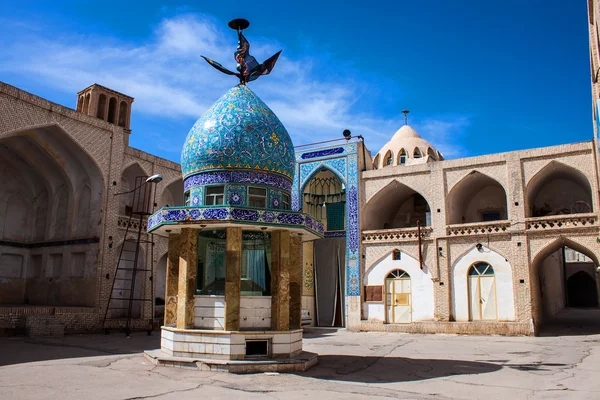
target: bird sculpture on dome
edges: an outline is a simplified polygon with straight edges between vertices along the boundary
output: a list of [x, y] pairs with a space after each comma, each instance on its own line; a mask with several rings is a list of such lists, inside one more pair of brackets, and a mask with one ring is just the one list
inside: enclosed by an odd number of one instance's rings
[[260, 76], [269, 74], [275, 65], [281, 52], [281, 50], [269, 58], [260, 65], [254, 57], [250, 55], [250, 44], [244, 36], [242, 31], [249, 27], [250, 23], [245, 19], [235, 19], [229, 22], [228, 26], [238, 32], [238, 46], [234, 55], [237, 65], [237, 73], [226, 68], [219, 63], [204, 56], [202, 56], [208, 63], [216, 69], [228, 75], [232, 75], [237, 76], [240, 80], [240, 84], [244, 85], [248, 82], [255, 80]]

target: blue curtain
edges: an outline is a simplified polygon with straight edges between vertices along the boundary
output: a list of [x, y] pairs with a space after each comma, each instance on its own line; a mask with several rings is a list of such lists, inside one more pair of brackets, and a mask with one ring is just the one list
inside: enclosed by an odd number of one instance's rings
[[265, 270], [266, 266], [265, 251], [264, 249], [254, 250], [246, 250], [247, 256], [247, 273], [248, 278], [258, 285], [264, 290], [266, 289], [266, 283]]

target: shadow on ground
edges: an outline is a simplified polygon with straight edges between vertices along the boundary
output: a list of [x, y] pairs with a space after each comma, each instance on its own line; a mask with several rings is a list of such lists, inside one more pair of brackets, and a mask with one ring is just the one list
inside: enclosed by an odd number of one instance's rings
[[600, 334], [600, 309], [596, 308], [568, 308], [547, 319], [540, 329], [539, 336], [545, 337], [568, 336], [579, 336]]
[[115, 332], [108, 335], [96, 334], [67, 335], [62, 338], [26, 338], [22, 337], [0, 338], [0, 366], [4, 366], [31, 362], [88, 357], [105, 356], [127, 354], [137, 354], [149, 349], [155, 349], [160, 347], [160, 331], [154, 331], [150, 337], [145, 332], [133, 333], [129, 339], [122, 333]]
[[319, 379], [347, 381], [369, 383], [386, 383], [424, 380], [448, 376], [482, 374], [501, 370], [503, 366], [491, 362], [433, 359], [417, 359], [402, 357], [387, 357], [340, 355], [319, 355], [319, 364], [300, 375]]
[[337, 333], [340, 328], [335, 328], [313, 327], [304, 327], [303, 330], [303, 339], [313, 339], [331, 336], [333, 336]]

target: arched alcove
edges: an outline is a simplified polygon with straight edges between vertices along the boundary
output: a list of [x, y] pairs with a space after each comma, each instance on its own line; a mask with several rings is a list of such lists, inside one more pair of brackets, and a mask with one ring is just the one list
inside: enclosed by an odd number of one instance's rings
[[126, 102], [125, 101], [121, 101], [119, 108], [119, 118], [118, 125], [122, 127], [126, 127], [127, 125], [128, 106]]
[[109, 101], [108, 112], [107, 121], [114, 124], [116, 122], [117, 106], [117, 99], [113, 97], [111, 97]]
[[[533, 316], [536, 334], [556, 331], [564, 333], [564, 329], [576, 326], [596, 329], [596, 333], [600, 331], [600, 325], [597, 320], [600, 314], [598, 307], [597, 273], [598, 261], [595, 254], [585, 246], [573, 240], [561, 237], [543, 248], [535, 257], [531, 265], [531, 296]], [[566, 257], [567, 253], [579, 253], [584, 256], [576, 258]]]
[[133, 163], [126, 168], [122, 173], [121, 178], [121, 184], [119, 193], [125, 193], [120, 195], [119, 196], [119, 215], [130, 215], [133, 209], [133, 201], [134, 193], [127, 193], [136, 188], [136, 179], [140, 181], [139, 177], [147, 177], [148, 175], [138, 163]]
[[361, 214], [363, 230], [390, 229], [397, 228], [416, 227], [418, 220], [421, 226], [430, 226], [430, 207], [427, 201], [421, 194], [409, 187], [397, 181], [393, 181], [372, 197], [364, 207]]
[[526, 189], [527, 207], [526, 211], [528, 217], [537, 217], [550, 215], [569, 214], [589, 213], [593, 212], [593, 205], [591, 185], [585, 175], [581, 172], [572, 167], [556, 161], [552, 161], [531, 178], [527, 185]]
[[164, 188], [162, 193], [158, 205], [158, 209], [166, 206], [179, 206], [184, 205], [184, 189], [183, 180], [179, 179], [174, 181]]
[[322, 223], [326, 231], [341, 231], [345, 229], [346, 188], [340, 178], [330, 170], [325, 167], [323, 167], [310, 178], [306, 183], [302, 191], [302, 208], [303, 212], [308, 214]]
[[[21, 260], [20, 273], [11, 278], [7, 285], [22, 288], [17, 297], [12, 297], [9, 291], [0, 291], [0, 304], [20, 304], [70, 306], [94, 306], [95, 298], [97, 241], [101, 225], [91, 224], [91, 220], [101, 221], [103, 177], [95, 162], [60, 126], [53, 124], [11, 132], [0, 139], [0, 178], [3, 184], [0, 194], [0, 217], [3, 222], [0, 237], [0, 259], [5, 255], [6, 263], [0, 262], [0, 275], [15, 270], [16, 260]], [[93, 239], [90, 244], [69, 245], [73, 239]]]
[[450, 191], [447, 198], [448, 220], [448, 224], [454, 224], [483, 222], [508, 219], [507, 212], [507, 198], [506, 193], [502, 185], [492, 178], [484, 174], [477, 171], [472, 171], [460, 180]]
[[98, 105], [97, 110], [96, 117], [104, 120], [106, 116], [106, 103], [107, 99], [105, 94], [100, 94], [98, 100]]

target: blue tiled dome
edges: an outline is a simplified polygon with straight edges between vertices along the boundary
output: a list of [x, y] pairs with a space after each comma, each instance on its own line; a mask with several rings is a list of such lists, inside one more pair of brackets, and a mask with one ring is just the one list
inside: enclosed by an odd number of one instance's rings
[[187, 135], [181, 155], [181, 166], [184, 180], [194, 175], [212, 171], [251, 171], [283, 176], [292, 181], [295, 165], [293, 144], [283, 124], [264, 102], [245, 85], [239, 85], [231, 89], [198, 119]]

